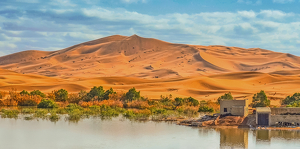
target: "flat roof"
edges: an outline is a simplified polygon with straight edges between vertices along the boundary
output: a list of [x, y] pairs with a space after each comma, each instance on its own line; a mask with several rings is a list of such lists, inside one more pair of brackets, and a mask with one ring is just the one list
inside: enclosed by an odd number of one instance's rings
[[256, 110], [257, 113], [271, 113], [271, 111], [270, 107], [257, 107]]

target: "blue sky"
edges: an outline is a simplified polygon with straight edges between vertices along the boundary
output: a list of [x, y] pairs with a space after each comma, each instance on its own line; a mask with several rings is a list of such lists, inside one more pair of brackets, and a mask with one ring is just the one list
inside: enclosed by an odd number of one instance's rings
[[0, 56], [26, 50], [43, 50], [48, 51], [57, 50], [83, 42], [117, 34], [129, 36], [135, 34], [137, 34], [143, 37], [155, 38], [174, 43], [182, 43], [200, 45], [220, 45], [253, 48], [257, 47], [280, 52], [293, 53], [291, 54], [300, 55], [300, 0], [97, 0], [80, 0], [76, 1], [64, 0], [45, 1], [39, 0], [0, 0]]

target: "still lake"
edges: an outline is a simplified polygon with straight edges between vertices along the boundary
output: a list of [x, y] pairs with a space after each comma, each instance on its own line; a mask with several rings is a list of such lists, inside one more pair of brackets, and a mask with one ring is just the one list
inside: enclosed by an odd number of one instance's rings
[[120, 117], [109, 120], [103, 120], [96, 118], [83, 119], [76, 123], [67, 121], [61, 119], [55, 123], [48, 120], [38, 120], [8, 119], [0, 118], [0, 148], [11, 149], [103, 149], [178, 149], [190, 149], [197, 148], [206, 149], [233, 148], [266, 149], [268, 148], [277, 149], [287, 148], [286, 149], [300, 148], [300, 131], [257, 130], [241, 129], [214, 129], [180, 126], [173, 123], [163, 122], [154, 122], [150, 121], [144, 122], [140, 122], [132, 121]]

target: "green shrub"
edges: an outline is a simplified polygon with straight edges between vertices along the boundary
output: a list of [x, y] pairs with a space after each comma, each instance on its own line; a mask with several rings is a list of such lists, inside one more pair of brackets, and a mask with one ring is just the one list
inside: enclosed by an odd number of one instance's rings
[[49, 110], [43, 109], [37, 109], [35, 112], [34, 117], [39, 118], [43, 118], [43, 119], [47, 117], [48, 111]]
[[19, 111], [17, 110], [8, 110], [2, 109], [1, 112], [2, 112], [1, 117], [4, 118], [13, 118], [17, 119], [18, 117]]
[[214, 109], [207, 106], [202, 106], [201, 108], [200, 106], [198, 112], [214, 112]]
[[31, 108], [25, 108], [21, 110], [21, 113], [24, 114], [28, 114], [35, 113], [35, 110]]
[[67, 114], [68, 113], [65, 108], [58, 108], [56, 111], [56, 113], [61, 114]]
[[59, 120], [60, 119], [59, 115], [57, 115], [55, 110], [53, 110], [50, 112], [50, 116], [49, 117], [50, 121], [54, 122]]
[[160, 108], [160, 109], [153, 108], [152, 110], [151, 108], [151, 113], [154, 114], [166, 114], [167, 112], [167, 110], [165, 109]]
[[71, 121], [79, 121], [82, 116], [83, 116], [83, 112], [81, 110], [77, 109], [74, 109], [68, 113], [69, 115], [68, 119]]
[[68, 105], [65, 109], [68, 113], [73, 112], [71, 111], [78, 110], [83, 111], [85, 109], [80, 106], [76, 104], [71, 103], [71, 104]]
[[49, 100], [43, 99], [42, 100], [37, 106], [39, 108], [57, 108], [58, 106], [53, 100]]
[[128, 110], [124, 112], [123, 115], [125, 117], [129, 119], [132, 119], [136, 117], [135, 113], [131, 110]]

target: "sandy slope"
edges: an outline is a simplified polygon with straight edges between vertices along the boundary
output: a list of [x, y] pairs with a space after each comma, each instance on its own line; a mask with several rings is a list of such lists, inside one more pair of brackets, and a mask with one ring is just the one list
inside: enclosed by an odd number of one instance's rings
[[26, 51], [5, 56], [0, 57], [0, 67], [6, 70], [0, 70], [0, 89], [7, 90], [14, 87], [20, 90], [25, 89], [29, 90], [36, 89], [40, 89], [46, 91], [50, 91], [54, 89], [65, 88], [72, 91], [86, 90], [95, 85], [102, 85], [105, 87], [112, 87], [116, 89], [125, 90], [134, 87], [142, 91], [143, 94], [153, 98], [158, 98], [161, 94], [165, 95], [170, 93], [177, 96], [192, 96], [202, 100], [215, 99], [222, 94], [230, 91], [237, 97], [241, 98], [246, 97], [251, 98], [252, 94], [257, 92], [262, 89], [266, 90], [270, 97], [274, 99], [282, 98], [297, 91], [299, 86], [300, 58], [290, 54], [274, 52], [257, 48], [253, 49], [245, 49], [236, 47], [214, 46], [201, 46], [169, 43], [155, 39], [148, 38], [144, 38], [134, 35], [129, 37], [125, 36], [115, 35], [76, 45], [62, 50], [50, 52], [38, 51]]

